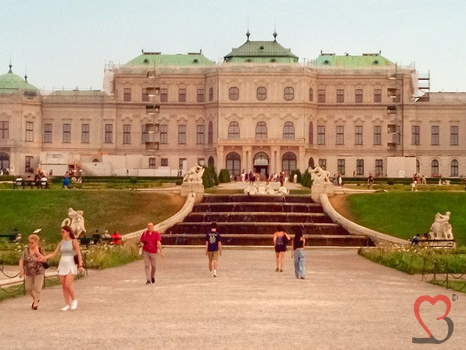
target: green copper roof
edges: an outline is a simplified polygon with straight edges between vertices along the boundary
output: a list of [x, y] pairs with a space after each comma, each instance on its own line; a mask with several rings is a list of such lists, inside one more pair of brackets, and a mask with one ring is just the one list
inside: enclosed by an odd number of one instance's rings
[[137, 57], [125, 64], [125, 66], [145, 65], [150, 66], [156, 65], [157, 66], [199, 66], [212, 65], [216, 63], [208, 59], [201, 53], [178, 54], [170, 55], [162, 54], [158, 52], [143, 52], [143, 54]]
[[291, 49], [286, 49], [276, 41], [276, 33], [274, 33], [275, 40], [271, 41], [249, 41], [249, 33], [247, 33], [248, 39], [244, 44], [237, 48], [232, 49], [230, 53], [224, 57], [225, 62], [233, 62], [242, 63], [246, 62], [261, 63], [268, 63], [272, 62], [283, 63], [290, 63], [298, 61], [298, 57], [291, 52]]
[[325, 54], [321, 54], [318, 58], [310, 62], [310, 64], [320, 66], [350, 67], [366, 67], [389, 66], [396, 64], [392, 62], [379, 54], [364, 54], [360, 56], [344, 55]]
[[0, 75], [0, 93], [9, 93], [14, 92], [20, 90], [38, 90], [36, 87], [28, 83], [27, 80], [13, 73], [11, 67], [12, 69], [11, 63], [8, 73]]

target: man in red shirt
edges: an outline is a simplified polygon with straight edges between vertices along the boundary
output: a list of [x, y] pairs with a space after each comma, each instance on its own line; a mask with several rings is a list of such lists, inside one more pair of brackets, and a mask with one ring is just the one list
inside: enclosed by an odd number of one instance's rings
[[142, 252], [145, 268], [146, 280], [146, 284], [155, 283], [156, 261], [156, 255], [159, 251], [162, 257], [163, 257], [161, 241], [161, 237], [159, 233], [154, 230], [154, 224], [150, 222], [147, 225], [147, 230], [143, 232], [140, 238], [140, 243], [143, 248], [143, 254]]

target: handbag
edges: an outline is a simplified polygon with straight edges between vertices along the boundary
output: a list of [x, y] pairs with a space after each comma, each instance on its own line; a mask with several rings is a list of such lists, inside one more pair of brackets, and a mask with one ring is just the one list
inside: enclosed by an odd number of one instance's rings
[[74, 255], [74, 262], [77, 266], [79, 263], [79, 259], [77, 255]]
[[50, 267], [48, 263], [46, 262], [42, 262], [42, 265], [44, 269], [48, 269]]

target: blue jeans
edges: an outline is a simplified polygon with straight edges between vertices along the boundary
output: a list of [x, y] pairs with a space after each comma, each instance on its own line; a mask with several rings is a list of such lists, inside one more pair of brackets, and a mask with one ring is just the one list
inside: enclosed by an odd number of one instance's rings
[[294, 260], [295, 274], [296, 278], [305, 277], [305, 254], [304, 250], [299, 249], [295, 249], [297, 250], [294, 250]]

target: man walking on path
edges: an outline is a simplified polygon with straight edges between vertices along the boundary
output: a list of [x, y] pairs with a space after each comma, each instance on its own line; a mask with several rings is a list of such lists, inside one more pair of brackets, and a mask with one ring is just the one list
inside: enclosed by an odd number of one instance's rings
[[212, 274], [213, 277], [217, 277], [218, 260], [218, 256], [221, 255], [221, 250], [222, 246], [221, 241], [221, 237], [217, 230], [217, 224], [212, 222], [211, 226], [211, 230], [206, 236], [206, 254], [209, 260], [209, 270]]
[[147, 224], [147, 230], [143, 232], [140, 238], [140, 242], [143, 249], [143, 254], [142, 252], [144, 262], [146, 278], [146, 284], [155, 283], [156, 261], [156, 255], [158, 251], [163, 258], [161, 239], [161, 235], [156, 231], [154, 231], [154, 224], [151, 222]]

